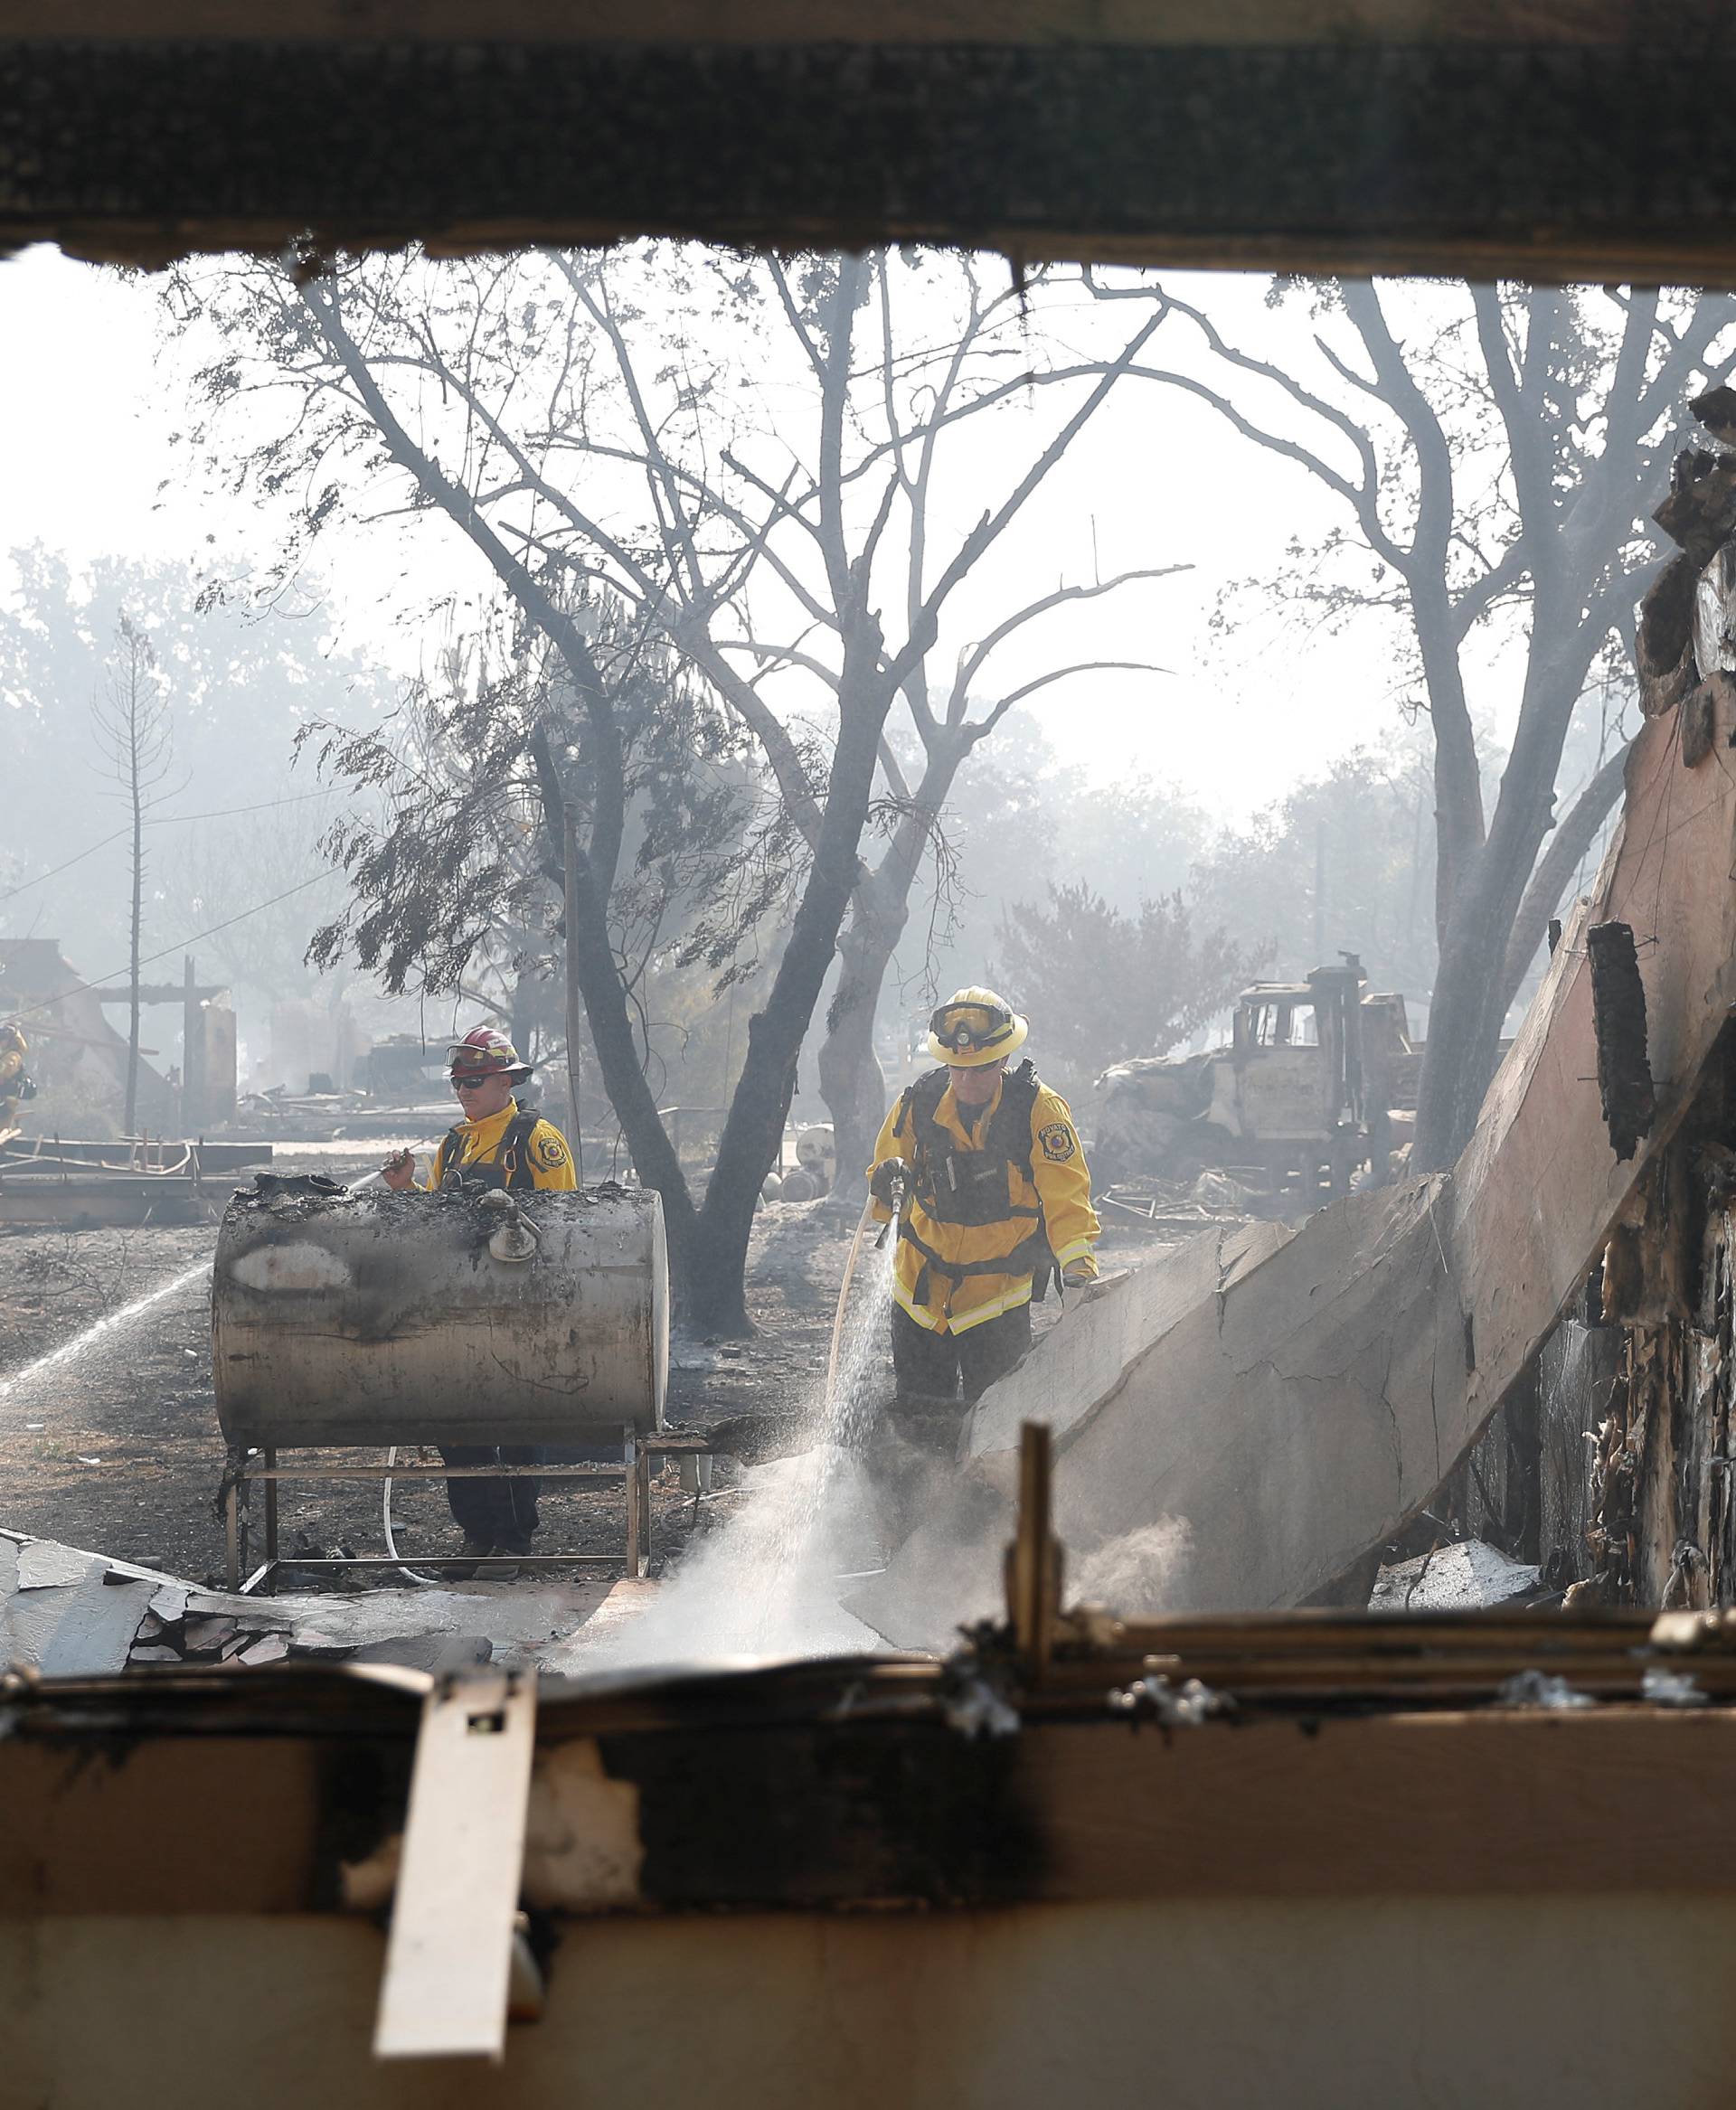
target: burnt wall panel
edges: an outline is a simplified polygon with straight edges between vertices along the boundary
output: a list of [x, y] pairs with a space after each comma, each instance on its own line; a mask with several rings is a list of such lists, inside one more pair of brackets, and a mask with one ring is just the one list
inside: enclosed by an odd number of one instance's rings
[[1586, 1535], [1593, 1518], [1592, 1474], [1595, 1430], [1607, 1417], [1618, 1388], [1624, 1340], [1620, 1328], [1588, 1325], [1571, 1319], [1559, 1327], [1542, 1351], [1539, 1368], [1540, 1512], [1539, 1556], [1545, 1583], [1558, 1589], [1590, 1577], [1593, 1566]]

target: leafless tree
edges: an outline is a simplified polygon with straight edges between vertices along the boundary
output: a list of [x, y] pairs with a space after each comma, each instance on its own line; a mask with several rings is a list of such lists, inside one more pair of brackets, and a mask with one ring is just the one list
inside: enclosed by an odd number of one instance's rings
[[[749, 1040], [710, 1188], [694, 1223], [673, 1204], [670, 1227], [694, 1310], [741, 1323], [741, 1265], [760, 1181], [777, 1151], [799, 1050], [848, 915], [853, 918], [825, 1065], [846, 1164], [861, 1157], [882, 1103], [869, 1039], [874, 1000], [921, 852], [962, 761], [1019, 698], [1075, 669], [1040, 665], [997, 687], [989, 658], [1044, 612], [1156, 573], [1063, 583], [1033, 605], [1006, 609], [938, 695], [929, 664], [955, 593], [1000, 541], [1158, 327], [1160, 312], [1142, 316], [1115, 357], [1034, 354], [1050, 275], [989, 293], [973, 266], [866, 258], [756, 261], [656, 249], [624, 256], [557, 252], [436, 267], [414, 259], [186, 270], [172, 295], [189, 327], [222, 335], [200, 381], [214, 411], [241, 393], [283, 391], [289, 410], [279, 432], [242, 457], [234, 482], [253, 491], [304, 493], [283, 558], [291, 566], [333, 519], [402, 494], [411, 512], [440, 513], [476, 548], [526, 626], [548, 641], [586, 723], [586, 767], [605, 785], [621, 772], [609, 683], [564, 607], [573, 582], [601, 582], [706, 683], [758, 742], [805, 852], [788, 941]], [[941, 442], [962, 426], [1056, 385], [1070, 389], [1041, 442], [1014, 459], [969, 528], [941, 546], [932, 495]], [[675, 1193], [664, 1137], [609, 947], [598, 941], [575, 956], [603, 1079], [642, 1175]], [[580, 844], [576, 928], [596, 933], [621, 871], [618, 799], [600, 796]], [[947, 327], [899, 333], [898, 301], [914, 274], [957, 271]], [[929, 765], [913, 783], [892, 761], [883, 731], [901, 701], [920, 727]], [[862, 856], [862, 836], [884, 770], [885, 853], [876, 867]]]
[[[1356, 279], [1274, 287], [1274, 302], [1313, 302], [1313, 330], [1289, 332], [1290, 353], [1265, 355], [1230, 340], [1208, 315], [1150, 281], [1097, 284], [1101, 297], [1155, 301], [1192, 325], [1198, 363], [1141, 372], [1205, 404], [1245, 441], [1306, 471], [1341, 509], [1342, 525], [1324, 544], [1301, 551], [1283, 589], [1332, 617], [1384, 608], [1401, 621], [1403, 656], [1432, 730], [1439, 957], [1412, 1162], [1419, 1170], [1449, 1165], [1475, 1125], [1508, 1009], [1564, 887], [1620, 789], [1619, 756], [1607, 758], [1557, 825], [1555, 806], [1563, 746], [1592, 669], [1614, 638], [1631, 649], [1637, 567], [1656, 547], [1642, 522], [1685, 400], [1731, 370], [1736, 306], [1729, 297], [1637, 288], [1563, 289], [1456, 283], [1406, 291]], [[1480, 642], [1492, 625], [1524, 659], [1517, 722], [1489, 812], [1475, 728]]]
[[[350, 900], [314, 934], [308, 958], [325, 967], [351, 954], [398, 994], [415, 977], [429, 993], [455, 989], [495, 1007], [524, 1050], [524, 998], [557, 956], [596, 1020], [627, 1020], [637, 1037], [633, 1078], [643, 1085], [655, 1069], [652, 1005], [667, 975], [698, 965], [736, 978], [750, 971], [741, 947], [786, 890], [791, 841], [778, 801], [766, 798], [748, 761], [750, 745], [705, 685], [597, 589], [568, 610], [586, 636], [606, 687], [600, 702], [584, 705], [572, 696], [561, 655], [545, 648], [520, 664], [453, 681], [444, 695], [419, 694], [398, 721], [356, 731], [316, 722], [307, 730], [324, 776], [365, 796], [330, 827], [322, 847], [352, 881]], [[650, 1115], [631, 1142], [636, 1163], [657, 1185], [684, 1267], [679, 1287], [684, 1306], [703, 1220], [651, 1098]], [[619, 843], [615, 880], [606, 890], [586, 881], [583, 862], [603, 840]], [[612, 736], [611, 754], [600, 768], [593, 723], [602, 714]], [[578, 1047], [575, 1021], [568, 1023], [567, 1053]]]
[[145, 862], [144, 831], [146, 814], [173, 764], [173, 728], [167, 695], [149, 639], [128, 615], [120, 616], [103, 687], [90, 706], [95, 730], [106, 764], [130, 811], [129, 1025], [125, 1108], [125, 1133], [136, 1133], [140, 1022], [139, 982]]

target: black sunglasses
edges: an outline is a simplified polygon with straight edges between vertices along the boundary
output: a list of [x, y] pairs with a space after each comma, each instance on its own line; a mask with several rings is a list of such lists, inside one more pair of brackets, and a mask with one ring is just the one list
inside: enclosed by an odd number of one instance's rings
[[462, 1076], [454, 1076], [451, 1080], [454, 1089], [461, 1092], [479, 1088], [501, 1072], [484, 1072], [484, 1073]]

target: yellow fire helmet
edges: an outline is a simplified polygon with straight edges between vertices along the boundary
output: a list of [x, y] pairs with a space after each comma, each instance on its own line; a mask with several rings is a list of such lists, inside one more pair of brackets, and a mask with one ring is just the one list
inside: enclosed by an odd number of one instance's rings
[[0, 1050], [14, 1050], [21, 1054], [28, 1054], [28, 1044], [23, 1031], [15, 1022], [8, 1022], [0, 1024]]
[[993, 1062], [1016, 1050], [1028, 1037], [1028, 1021], [1015, 1013], [993, 991], [976, 985], [961, 989], [932, 1013], [928, 1051], [948, 1067], [976, 1067]]

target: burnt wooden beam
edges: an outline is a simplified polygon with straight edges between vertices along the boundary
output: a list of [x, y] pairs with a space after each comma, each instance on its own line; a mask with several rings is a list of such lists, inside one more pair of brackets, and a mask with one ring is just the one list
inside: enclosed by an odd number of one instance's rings
[[[853, 1661], [545, 1687], [538, 1715], [524, 1893], [532, 1910], [554, 1914], [964, 1908], [1145, 1898], [1736, 1891], [1736, 1845], [1721, 1822], [1736, 1743], [1736, 1657], [1719, 1621], [1548, 1615], [1415, 1620], [1187, 1621], [1127, 1631], [1121, 1645], [1156, 1643], [1168, 1679], [1138, 1653], [1074, 1656], [1037, 1692], [1005, 1687], [1012, 1734], [981, 1734], [969, 1665]], [[10, 1822], [0, 1832], [0, 1919], [42, 1914], [379, 1913], [391, 1898], [426, 1674], [273, 1666], [146, 1671], [115, 1678], [0, 1684], [0, 1786]], [[1201, 1672], [1212, 1675], [1222, 1710], [1188, 1727], [1165, 1722], [1159, 1693]], [[230, 1812], [230, 1823], [189, 1823], [188, 1811]]]
[[156, 5], [31, 1], [7, 9], [0, 39], [0, 244], [52, 239], [81, 254], [152, 264], [199, 249], [429, 243], [443, 250], [666, 233], [782, 248], [920, 240], [980, 244], [1024, 259], [1061, 256], [1319, 272], [1397, 269], [1736, 283], [1736, 170], [1710, 146], [1696, 88], [1736, 47], [1727, 9], [1585, 0], [1454, 9], [1427, 0], [1245, 0], [1225, 8], [1109, 6], [1087, 12], [1043, 0], [1012, 8], [724, 2], [699, 15], [667, 0], [571, 10], [527, 0], [491, 9], [486, 42], [467, 9], [307, 0], [261, 15], [230, 0], [158, 0]]
[[[229, 984], [163, 984], [140, 985], [137, 994], [141, 1004], [182, 1004], [190, 998], [195, 1002], [209, 1001], [227, 993]], [[92, 992], [101, 1003], [130, 1003], [133, 993], [129, 987], [103, 987]]]

